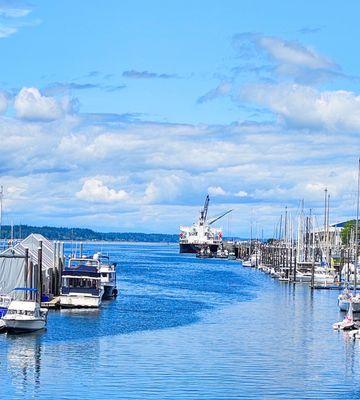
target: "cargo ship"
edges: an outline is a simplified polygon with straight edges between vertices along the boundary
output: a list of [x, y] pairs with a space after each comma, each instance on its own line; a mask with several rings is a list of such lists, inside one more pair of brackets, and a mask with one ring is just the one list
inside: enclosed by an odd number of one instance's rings
[[208, 220], [207, 216], [210, 198], [208, 194], [206, 197], [204, 206], [200, 213], [199, 219], [191, 226], [180, 226], [179, 243], [180, 249], [180, 253], [199, 253], [203, 249], [208, 249], [212, 253], [216, 253], [218, 249], [222, 246], [222, 240], [223, 236], [222, 229], [213, 227], [211, 225], [234, 210], [229, 210], [217, 217]]

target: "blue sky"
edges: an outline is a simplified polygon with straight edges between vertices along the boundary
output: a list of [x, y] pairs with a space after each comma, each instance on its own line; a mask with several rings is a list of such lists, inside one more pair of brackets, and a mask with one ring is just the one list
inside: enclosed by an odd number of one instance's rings
[[327, 186], [331, 194], [332, 220], [337, 221], [354, 215], [357, 159], [360, 153], [360, 80], [358, 50], [360, 4], [356, 0], [340, 4], [336, 1], [170, 1], [19, 1], [2, 0], [0, 4], [0, 91], [1, 181], [5, 188], [5, 222], [67, 226], [84, 226], [101, 230], [160, 232], [177, 232], [179, 224], [190, 224], [197, 215], [206, 193], [210, 193], [213, 215], [232, 207], [235, 211], [229, 221], [222, 221], [226, 232], [230, 224], [232, 234], [247, 235], [251, 222], [271, 236], [279, 215], [286, 205], [295, 217], [301, 198], [321, 219], [323, 191]]

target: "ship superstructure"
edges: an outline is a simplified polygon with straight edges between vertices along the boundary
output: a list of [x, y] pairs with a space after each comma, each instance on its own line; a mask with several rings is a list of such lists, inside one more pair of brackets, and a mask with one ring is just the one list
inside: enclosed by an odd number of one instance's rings
[[210, 226], [233, 210], [229, 210], [217, 217], [208, 220], [207, 217], [210, 198], [208, 194], [206, 197], [204, 206], [200, 213], [198, 221], [191, 226], [180, 226], [179, 242], [180, 248], [180, 253], [198, 253], [201, 249], [208, 248], [211, 253], [216, 253], [218, 249], [222, 244], [222, 229]]

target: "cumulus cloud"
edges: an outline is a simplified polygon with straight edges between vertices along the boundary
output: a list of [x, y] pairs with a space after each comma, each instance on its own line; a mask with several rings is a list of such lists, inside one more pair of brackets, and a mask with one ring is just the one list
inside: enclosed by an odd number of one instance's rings
[[156, 178], [147, 184], [143, 201], [146, 203], [165, 203], [173, 200], [177, 198], [182, 191], [184, 181], [180, 176], [174, 173], [169, 174]]
[[208, 194], [212, 196], [225, 196], [227, 194], [225, 190], [220, 186], [210, 186], [208, 189]]
[[81, 190], [76, 193], [76, 197], [82, 200], [90, 202], [114, 202], [127, 200], [129, 198], [129, 194], [124, 190], [117, 190], [108, 188], [100, 179], [90, 178], [86, 179]]
[[68, 98], [64, 98], [59, 101], [56, 98], [42, 95], [38, 89], [34, 87], [23, 87], [16, 97], [14, 103], [16, 114], [19, 118], [30, 120], [49, 121], [55, 120], [72, 111], [72, 105]]
[[210, 101], [216, 98], [225, 96], [229, 94], [231, 90], [232, 86], [231, 83], [227, 82], [222, 82], [215, 88], [206, 93], [202, 96], [198, 98], [197, 102], [200, 103], [204, 103], [208, 101]]
[[[228, 208], [237, 208], [232, 218], [238, 232], [245, 230], [248, 225], [249, 206], [263, 219], [264, 228], [273, 226], [275, 215], [285, 204], [297, 210], [299, 197], [304, 197], [314, 212], [321, 213], [323, 209], [321, 188], [327, 186], [332, 194], [333, 213], [331, 219], [350, 214], [355, 203], [349, 197], [349, 187], [356, 187], [356, 158], [360, 151], [358, 136], [344, 130], [341, 135], [341, 147], [339, 137], [320, 130], [285, 129], [277, 124], [245, 123], [222, 125], [194, 125], [161, 123], [137, 120], [107, 119], [102, 116], [81, 115], [75, 118], [63, 118], [58, 123], [46, 124], [0, 115], [0, 138], [3, 150], [0, 155], [1, 182], [5, 188], [27, 188], [24, 193], [14, 196], [6, 207], [14, 220], [37, 224], [63, 224], [65, 217], [68, 225], [78, 225], [104, 229], [139, 229], [138, 221], [142, 221], [142, 229], [149, 231], [161, 231], [176, 232], [179, 224], [191, 223], [196, 216], [208, 189], [212, 197], [210, 213], [215, 215]], [[29, 212], [36, 207], [37, 213]]]
[[241, 95], [242, 98], [268, 108], [275, 113], [284, 121], [291, 126], [312, 129], [323, 129], [333, 131], [358, 131], [360, 128], [360, 96], [352, 92], [343, 90], [331, 91], [320, 91], [311, 87], [294, 84], [284, 84], [280, 85], [264, 84], [250, 85], [241, 89]]
[[0, 91], [0, 114], [4, 114], [7, 109], [8, 105], [8, 100], [7, 95], [3, 92]]
[[236, 193], [235, 194], [236, 197], [243, 198], [248, 196], [248, 193], [245, 191], [241, 190]]

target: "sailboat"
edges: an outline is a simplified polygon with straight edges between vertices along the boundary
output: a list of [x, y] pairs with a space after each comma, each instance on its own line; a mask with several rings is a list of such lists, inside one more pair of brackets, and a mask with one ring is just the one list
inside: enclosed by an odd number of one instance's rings
[[349, 304], [349, 309], [343, 321], [333, 324], [333, 329], [338, 330], [347, 330], [355, 328], [355, 324], [353, 316], [353, 308], [351, 300]]
[[354, 245], [355, 249], [354, 253], [355, 257], [354, 268], [354, 293], [349, 292], [346, 288], [343, 293], [338, 296], [338, 305], [341, 311], [345, 311], [350, 308], [350, 304], [355, 312], [360, 312], [360, 295], [356, 293], [357, 289], [357, 281], [358, 259], [358, 244], [359, 238], [358, 234], [359, 226], [359, 217], [360, 195], [360, 159], [359, 157], [358, 172], [357, 197], [356, 217], [355, 230], [355, 241]]

